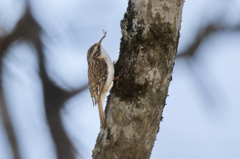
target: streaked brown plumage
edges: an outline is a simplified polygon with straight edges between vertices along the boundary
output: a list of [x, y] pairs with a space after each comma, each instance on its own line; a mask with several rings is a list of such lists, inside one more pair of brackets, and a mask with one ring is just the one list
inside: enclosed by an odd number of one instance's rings
[[109, 56], [104, 49], [101, 44], [102, 41], [106, 35], [106, 33], [105, 33], [98, 43], [93, 44], [89, 49], [87, 54], [88, 68], [88, 81], [90, 93], [92, 98], [93, 104], [94, 105], [98, 104], [99, 113], [101, 125], [104, 126], [105, 116], [103, 111], [103, 107], [102, 102], [104, 101], [105, 95], [107, 92], [112, 82], [114, 73], [114, 69], [113, 64]]

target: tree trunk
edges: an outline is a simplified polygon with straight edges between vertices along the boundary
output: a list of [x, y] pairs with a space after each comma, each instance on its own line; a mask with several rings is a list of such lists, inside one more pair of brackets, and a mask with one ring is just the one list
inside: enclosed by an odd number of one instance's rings
[[168, 91], [169, 84], [172, 78], [172, 72], [177, 51], [179, 36], [179, 32], [181, 24], [182, 11], [184, 0], [129, 0], [128, 7], [123, 19], [121, 22], [122, 34], [119, 59], [115, 65], [115, 76], [121, 74], [118, 80], [115, 80], [106, 106], [106, 127], [100, 130], [92, 156], [95, 159], [146, 159], [150, 158], [151, 153], [156, 136], [159, 130], [159, 125], [162, 118], [162, 114]]

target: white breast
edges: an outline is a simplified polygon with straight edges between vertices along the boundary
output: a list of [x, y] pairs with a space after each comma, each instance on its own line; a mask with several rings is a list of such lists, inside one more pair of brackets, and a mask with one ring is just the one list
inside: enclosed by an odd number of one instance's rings
[[101, 56], [105, 58], [108, 66], [108, 75], [106, 83], [103, 89], [107, 91], [107, 90], [111, 85], [114, 78], [114, 66], [112, 61], [110, 57], [102, 46], [101, 47]]

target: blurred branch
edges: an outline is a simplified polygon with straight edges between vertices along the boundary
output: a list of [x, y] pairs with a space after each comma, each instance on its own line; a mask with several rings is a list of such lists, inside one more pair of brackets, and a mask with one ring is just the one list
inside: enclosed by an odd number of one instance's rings
[[[197, 52], [198, 49], [205, 40], [212, 35], [213, 35], [220, 32], [224, 32], [228, 33], [235, 32], [240, 32], [240, 24], [233, 26], [223, 26], [220, 22], [216, 22], [208, 25], [200, 30], [197, 35], [194, 41], [193, 42], [185, 51], [179, 52], [178, 53], [176, 57], [178, 59], [184, 59], [189, 67], [188, 67], [192, 73], [191, 75], [196, 78], [195, 79], [195, 81], [199, 84], [197, 84], [202, 91], [205, 98], [207, 98], [209, 102], [210, 101], [216, 104], [216, 102], [213, 97], [210, 90], [207, 88], [209, 88], [205, 82], [201, 79], [193, 65], [194, 62], [190, 62], [192, 61], [194, 56]], [[210, 104], [211, 106], [214, 104]]]
[[193, 42], [185, 51], [179, 52], [178, 53], [176, 57], [177, 58], [187, 57], [186, 56], [190, 57], [194, 56], [197, 51], [197, 50], [204, 40], [210, 36], [217, 33], [218, 32], [222, 31], [223, 32], [240, 32], [240, 24], [235, 26], [224, 26], [219, 23], [213, 23], [215, 24], [210, 24], [207, 26], [199, 30], [198, 34]]
[[[43, 46], [39, 36], [37, 38], [32, 40], [32, 42], [36, 49], [38, 54], [39, 58], [40, 76], [42, 80], [44, 98], [44, 102], [46, 114], [47, 119], [52, 136], [56, 146], [56, 148], [58, 159], [67, 159], [65, 158], [73, 159], [75, 158], [75, 154], [73, 146], [65, 131], [61, 120], [60, 111], [63, 104], [67, 99], [67, 92], [62, 89], [56, 86], [48, 77], [44, 63], [44, 59]], [[39, 27], [36, 22], [35, 28], [37, 29]]]
[[[198, 72], [195, 68], [193, 62], [189, 59], [191, 58], [186, 58], [186, 61], [189, 67], [187, 68], [192, 72], [191, 77], [193, 77], [195, 82], [199, 84], [195, 85], [199, 88], [197, 89], [200, 90], [204, 96], [203, 95], [204, 99], [203, 102], [204, 100], [205, 102], [206, 98], [209, 103], [207, 104], [210, 105], [213, 109], [214, 103], [216, 106], [216, 100], [215, 102], [214, 97], [213, 95], [209, 89], [208, 85], [201, 79], [201, 74], [200, 76]], [[210, 103], [211, 101], [211, 104], [208, 104]]]
[[[5, 99], [3, 93], [2, 84], [2, 80], [1, 82], [2, 76], [0, 79], [1, 83], [0, 81], [0, 108], [1, 116], [3, 120], [3, 124], [6, 132], [7, 137], [11, 147], [14, 158], [15, 159], [21, 159], [20, 153], [19, 150], [18, 144], [15, 133], [9, 113], [6, 104]], [[2, 57], [0, 57], [0, 61], [2, 61]], [[0, 65], [0, 70], [2, 70], [1, 66], [3, 65]]]
[[[29, 7], [27, 7], [24, 16], [20, 19], [15, 28], [13, 32], [7, 36], [0, 39], [0, 53], [2, 57], [6, 50], [10, 45], [13, 42], [20, 39], [22, 40], [26, 40], [33, 44], [37, 51], [39, 58], [40, 78], [41, 76], [42, 81], [44, 97], [44, 102], [45, 106], [46, 116], [48, 123], [56, 148], [58, 159], [74, 159], [76, 152], [68, 136], [65, 131], [61, 120], [60, 111], [65, 102], [70, 98], [87, 88], [87, 84], [80, 88], [76, 90], [70, 92], [63, 89], [57, 86], [48, 76], [45, 65], [45, 61], [42, 42], [40, 38], [40, 34], [42, 33], [42, 29], [32, 16]], [[14, 132], [9, 132], [10, 143], [15, 138]], [[15, 141], [11, 144], [14, 151], [14, 147]]]
[[14, 159], [21, 159], [21, 156], [19, 150], [18, 143], [15, 131], [13, 127], [12, 121], [9, 114], [7, 107], [2, 85], [3, 85], [2, 80], [2, 60], [4, 56], [4, 54], [9, 45], [20, 37], [21, 32], [19, 29], [15, 29], [11, 34], [5, 37], [0, 37], [0, 107], [1, 115], [8, 140], [13, 154]]

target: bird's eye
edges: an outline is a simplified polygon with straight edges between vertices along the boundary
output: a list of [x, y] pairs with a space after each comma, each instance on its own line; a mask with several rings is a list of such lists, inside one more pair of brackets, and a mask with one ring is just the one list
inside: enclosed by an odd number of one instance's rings
[[100, 51], [97, 51], [95, 54], [96, 57], [100, 56]]

